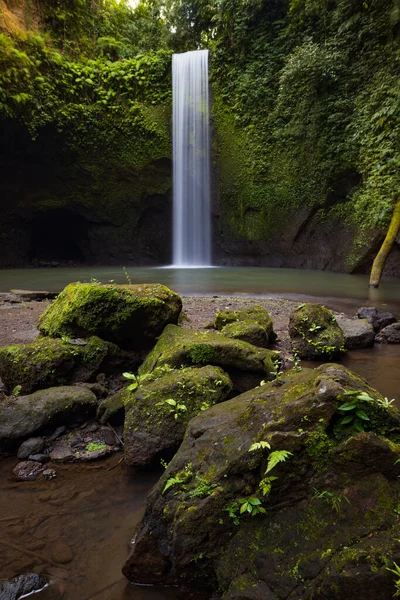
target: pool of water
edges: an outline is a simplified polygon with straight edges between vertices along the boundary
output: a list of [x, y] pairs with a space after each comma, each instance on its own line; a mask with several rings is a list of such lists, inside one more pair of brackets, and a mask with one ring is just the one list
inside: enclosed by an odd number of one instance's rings
[[86, 267], [81, 268], [15, 269], [0, 271], [0, 292], [6, 292], [12, 289], [26, 289], [60, 291], [70, 282], [95, 280], [104, 283], [112, 281], [118, 283], [135, 283], [158, 282], [167, 285], [182, 295], [202, 295], [229, 294], [295, 296], [301, 295], [353, 299], [362, 302], [367, 301], [380, 304], [396, 302], [400, 302], [400, 279], [383, 280], [379, 289], [368, 289], [368, 276], [306, 270], [259, 268], [242, 267], [238, 268], [227, 267], [180, 269], [170, 267], [160, 268], [127, 268], [125, 273], [123, 267]]

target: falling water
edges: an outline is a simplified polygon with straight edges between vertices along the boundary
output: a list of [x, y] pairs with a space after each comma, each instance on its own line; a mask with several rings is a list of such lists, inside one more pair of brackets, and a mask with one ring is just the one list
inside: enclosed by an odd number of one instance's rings
[[172, 65], [173, 81], [173, 181], [174, 195], [173, 218], [173, 261], [175, 266], [208, 266], [211, 262], [211, 236], [209, 118], [208, 65], [208, 50], [202, 50], [173, 55]]

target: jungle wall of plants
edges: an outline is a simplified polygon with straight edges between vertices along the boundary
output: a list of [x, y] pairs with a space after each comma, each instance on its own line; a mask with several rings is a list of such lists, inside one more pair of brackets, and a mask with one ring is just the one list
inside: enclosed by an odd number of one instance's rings
[[[3, 121], [18, 123], [36, 140], [50, 132], [96, 183], [92, 191], [86, 189], [86, 215], [104, 181], [103, 203], [113, 204], [118, 213], [128, 203], [137, 208], [147, 193], [165, 194], [171, 183], [164, 171], [158, 186], [153, 169], [142, 179], [148, 165], [171, 156], [169, 120], [171, 96], [170, 53], [203, 47], [210, 47], [213, 106], [217, 235], [220, 254], [248, 251], [246, 244], [255, 244], [256, 252], [268, 251], [268, 242], [287, 246], [279, 251], [286, 256], [305, 250], [309, 222], [329, 233], [329, 227], [342, 228], [352, 241], [332, 268], [366, 268], [372, 250], [388, 223], [399, 188], [400, 92], [400, 59], [399, 54], [400, 0], [141, 0], [135, 9], [114, 0], [44, 0], [36, 2], [20, 0], [25, 16], [24, 28], [0, 34], [0, 116]], [[134, 171], [132, 197], [124, 190], [118, 195], [120, 169]], [[72, 207], [82, 203], [73, 187], [51, 201]]]

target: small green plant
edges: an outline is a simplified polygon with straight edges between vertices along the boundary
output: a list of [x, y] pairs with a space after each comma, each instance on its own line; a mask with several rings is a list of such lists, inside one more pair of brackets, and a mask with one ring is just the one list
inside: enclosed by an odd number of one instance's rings
[[163, 489], [162, 494], [163, 494], [171, 487], [175, 485], [179, 485], [179, 484], [183, 483], [183, 480], [177, 476], [178, 477], [169, 477]]
[[180, 416], [184, 416], [183, 415], [187, 410], [186, 404], [182, 404], [171, 398], [167, 399], [163, 401], [171, 407], [170, 413], [172, 413], [174, 417], [175, 420], [178, 420]]
[[191, 478], [193, 474], [192, 469], [192, 463], [187, 463], [183, 469], [174, 476], [168, 478], [162, 492], [163, 495], [167, 490], [173, 486], [177, 485], [181, 485], [185, 490], [186, 488], [185, 483]]
[[294, 454], [289, 451], [285, 450], [279, 450], [273, 452], [269, 454], [268, 459], [268, 464], [265, 473], [266, 474], [272, 470], [278, 463], [286, 461], [288, 457], [293, 455]]
[[202, 498], [210, 496], [213, 492], [218, 486], [217, 484], [211, 484], [205, 479], [199, 476], [196, 476], [196, 482], [197, 484], [195, 488], [188, 493], [191, 498], [197, 497]]
[[323, 326], [319, 325], [315, 324], [317, 323], [312, 323], [309, 329], [310, 332], [315, 332], [323, 328], [321, 327]]
[[370, 421], [368, 415], [359, 407], [358, 402], [362, 401], [369, 402], [373, 402], [374, 400], [367, 393], [358, 391], [350, 391], [344, 392], [343, 396], [352, 396], [351, 400], [342, 404], [338, 409], [343, 418], [339, 422], [339, 426], [345, 426], [354, 427], [359, 432], [363, 432], [365, 429], [365, 422]]
[[160, 462], [161, 466], [163, 466], [165, 470], [168, 468], [169, 464], [170, 463], [168, 463], [163, 459], [161, 459]]
[[122, 267], [122, 269], [123, 271], [128, 284], [131, 285], [132, 285], [132, 281], [130, 276], [126, 268], [127, 267]]
[[274, 476], [270, 476], [261, 480], [259, 484], [259, 488], [263, 496], [267, 496], [270, 494], [272, 487], [272, 482], [278, 479], [278, 477]]
[[90, 442], [85, 446], [86, 451], [91, 452], [97, 452], [102, 450], [106, 448], [106, 444], [105, 443], [97, 442]]
[[95, 277], [91, 277], [90, 279], [90, 283], [93, 285], [101, 285], [102, 282], [96, 278]]
[[396, 589], [396, 591], [393, 597], [400, 597], [400, 568], [398, 564], [394, 562], [393, 563], [394, 568], [391, 568], [387, 567], [387, 570], [394, 574], [396, 578], [394, 582]]
[[338, 514], [341, 509], [342, 501], [345, 500], [350, 504], [350, 501], [344, 495], [340, 494], [336, 494], [332, 492], [325, 490], [320, 492], [314, 487], [314, 494], [313, 499], [321, 499], [327, 504], [331, 505]]
[[20, 396], [22, 389], [22, 385], [16, 385], [13, 389], [11, 393], [11, 396], [16, 397]]
[[248, 512], [251, 516], [255, 516], [258, 514], [265, 514], [266, 510], [261, 506], [262, 502], [256, 497], [250, 497], [248, 498], [242, 498], [238, 500], [240, 508], [239, 513], [241, 515]]
[[395, 399], [392, 399], [390, 400], [386, 397], [385, 396], [383, 400], [379, 398], [377, 399], [376, 400], [377, 403], [384, 408], [387, 409], [394, 403]]
[[267, 449], [271, 449], [271, 448], [270, 444], [266, 441], [259, 441], [261, 442], [256, 442], [251, 445], [248, 451], [250, 452], [254, 451]]
[[151, 374], [137, 375], [134, 374], [130, 372], [125, 372], [121, 375], [127, 379], [132, 380], [132, 382], [126, 389], [130, 391], [135, 391], [141, 383], [151, 376]]

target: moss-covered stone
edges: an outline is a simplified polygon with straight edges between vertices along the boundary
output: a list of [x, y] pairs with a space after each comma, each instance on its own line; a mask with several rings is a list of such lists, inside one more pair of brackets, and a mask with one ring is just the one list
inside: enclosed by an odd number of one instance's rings
[[[384, 407], [383, 398], [354, 373], [338, 365], [330, 364], [313, 369], [285, 373], [277, 386], [272, 382], [215, 406], [190, 421], [182, 444], [158, 484], [150, 494], [146, 514], [137, 534], [134, 549], [123, 570], [126, 576], [136, 582], [177, 584], [184, 582], [195, 587], [204, 586], [213, 591], [218, 588], [227, 600], [263, 600], [270, 597], [302, 599], [364, 597], [364, 576], [369, 580], [374, 595], [367, 590], [365, 597], [373, 600], [380, 583], [372, 584], [373, 574], [378, 572], [385, 590], [391, 589], [392, 579], [385, 567], [376, 557], [386, 549], [390, 556], [397, 548], [395, 540], [400, 532], [395, 510], [400, 489], [398, 484], [400, 448], [390, 440], [400, 426], [400, 412], [389, 405]], [[357, 398], [362, 392], [370, 397], [370, 431], [359, 433], [343, 422], [344, 437], [339, 436], [335, 423], [342, 418], [340, 407], [347, 398]], [[372, 417], [383, 408], [386, 416], [386, 436], [382, 436], [382, 421], [377, 428]], [[325, 590], [332, 584], [337, 585], [337, 595], [330, 596]], [[344, 575], [348, 570], [352, 578], [352, 586]], [[261, 507], [264, 512], [255, 512], [253, 507]]]
[[[30, 344], [21, 344], [2, 347], [0, 351], [0, 376], [6, 388], [6, 392], [11, 394], [15, 389], [24, 394], [37, 390], [58, 385], [63, 385], [78, 381], [88, 381], [95, 373], [105, 369], [107, 363], [118, 362], [124, 358], [118, 347], [93, 335], [83, 344], [76, 343], [72, 340], [66, 340], [46, 338], [39, 338]], [[128, 361], [133, 357], [127, 357]]]
[[123, 425], [125, 414], [125, 401], [128, 394], [125, 388], [101, 401], [98, 407], [96, 415], [96, 419], [103, 424], [110, 423], [113, 425]]
[[304, 303], [294, 310], [290, 318], [289, 325], [289, 334], [291, 338], [293, 350], [297, 353], [300, 358], [309, 359], [329, 359], [342, 353], [345, 352], [345, 338], [343, 333], [338, 325], [332, 312], [322, 305], [309, 303]]
[[66, 425], [74, 423], [80, 420], [84, 420], [94, 415], [97, 405], [96, 396], [88, 389], [77, 386], [63, 386], [37, 391], [29, 395], [3, 400], [0, 404], [0, 443], [4, 444], [10, 441], [30, 436], [42, 430], [61, 424]]
[[[279, 353], [270, 350], [258, 348], [244, 341], [230, 339], [218, 332], [188, 330], [172, 325], [168, 325], [163, 332], [154, 348], [149, 354], [139, 370], [140, 374], [150, 373], [157, 367], [165, 365], [176, 369], [182, 366], [214, 364], [221, 367], [231, 375], [236, 386], [248, 389], [259, 383], [259, 378], [270, 379], [274, 377], [276, 363], [279, 359]], [[248, 374], [255, 375], [256, 383], [252, 380], [247, 388], [245, 378]]]
[[172, 452], [176, 450], [182, 441], [189, 420], [201, 412], [226, 399], [232, 391], [232, 384], [228, 376], [221, 368], [213, 366], [206, 366], [199, 368], [191, 367], [168, 372], [154, 380], [148, 379], [143, 381], [135, 392], [126, 391], [119, 397], [123, 399], [126, 412], [124, 428], [124, 440], [125, 460], [128, 464], [136, 466], [145, 466], [164, 455], [171, 456]]
[[232, 338], [241, 339], [257, 346], [266, 347], [269, 343], [273, 343], [277, 336], [273, 329], [273, 321], [266, 309], [260, 305], [234, 311], [228, 310], [219, 311], [216, 316], [215, 321], [215, 328], [219, 330], [225, 335]]
[[67, 286], [39, 319], [38, 328], [41, 333], [51, 337], [96, 335], [127, 348], [139, 349], [150, 345], [168, 323], [176, 323], [182, 306], [181, 298], [167, 287], [159, 284], [121, 285], [109, 285], [73, 283]]

